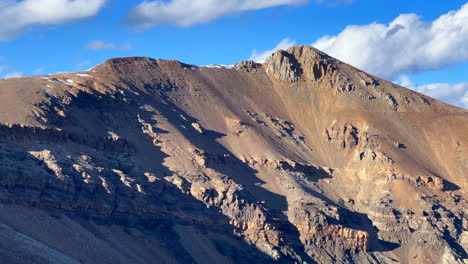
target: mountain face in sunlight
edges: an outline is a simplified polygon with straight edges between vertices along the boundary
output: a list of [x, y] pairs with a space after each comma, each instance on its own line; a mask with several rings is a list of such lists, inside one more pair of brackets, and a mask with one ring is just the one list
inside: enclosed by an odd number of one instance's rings
[[273, 53], [262, 65], [248, 60], [231, 66], [196, 66], [174, 61], [138, 57], [111, 59], [85, 72], [15, 78], [0, 80], [0, 261], [11, 263], [231, 263], [464, 263], [468, 249], [467, 195], [468, 155], [468, 111], [449, 105], [363, 72], [308, 46], [298, 46]]

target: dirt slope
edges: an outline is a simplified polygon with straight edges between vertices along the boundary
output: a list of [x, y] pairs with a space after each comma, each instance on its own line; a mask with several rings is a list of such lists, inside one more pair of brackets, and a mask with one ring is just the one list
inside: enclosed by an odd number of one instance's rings
[[17, 78], [0, 80], [0, 209], [0, 261], [48, 263], [272, 263], [466, 263], [468, 256], [467, 186], [468, 170], [468, 111], [441, 102], [363, 72], [308, 46], [299, 46], [276, 52], [262, 65], [249, 61], [230, 66], [200, 67], [179, 62], [138, 57], [111, 59], [86, 72]]

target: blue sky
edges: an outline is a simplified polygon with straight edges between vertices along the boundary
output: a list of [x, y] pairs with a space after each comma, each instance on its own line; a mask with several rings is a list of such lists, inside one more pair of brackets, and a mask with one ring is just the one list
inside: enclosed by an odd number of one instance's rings
[[[108, 0], [0, 0], [0, 77], [75, 71], [85, 70], [109, 58], [129, 56], [146, 56], [155, 58], [174, 59], [198, 65], [219, 64], [230, 64], [251, 58], [261, 61], [269, 51], [295, 44], [313, 45], [342, 60], [377, 75], [453, 104], [468, 108], [468, 5], [463, 8], [467, 1], [375, 0], [208, 0], [134, 1]], [[396, 32], [392, 37], [385, 32]]]

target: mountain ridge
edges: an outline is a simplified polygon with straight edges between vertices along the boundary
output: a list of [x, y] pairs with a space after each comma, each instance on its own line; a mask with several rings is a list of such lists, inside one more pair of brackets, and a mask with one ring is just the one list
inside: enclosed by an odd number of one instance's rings
[[[11, 216], [0, 218], [0, 223], [12, 227], [69, 258], [91, 264], [102, 252], [109, 263], [119, 261], [146, 263], [158, 256], [169, 262], [247, 262], [264, 261], [322, 263], [393, 263], [397, 262], [436, 263], [450, 260], [462, 262], [466, 255], [467, 228], [466, 217], [466, 178], [468, 167], [468, 111], [449, 105], [363, 72], [308, 46], [297, 46], [284, 51], [276, 51], [263, 64], [247, 61], [237, 63], [231, 67], [201, 67], [176, 61], [136, 57], [111, 59], [85, 72], [0, 80], [1, 165], [0, 200], [4, 209], [13, 212]], [[70, 223], [81, 223], [80, 233], [99, 229], [87, 238], [98, 246], [87, 256], [79, 240], [69, 241], [76, 248], [64, 246], [53, 232], [39, 233], [11, 219], [26, 215], [40, 215], [47, 220], [42, 226], [59, 228], [63, 219]], [[119, 238], [109, 235], [111, 227], [117, 230], [132, 229], [124, 238], [132, 243], [120, 243], [125, 249], [125, 256], [99, 241], [118, 244]], [[148, 248], [142, 241], [158, 244], [155, 249]], [[189, 244], [191, 240], [201, 241], [196, 246]], [[168, 233], [172, 244], [167, 248]], [[49, 215], [59, 215], [57, 222]], [[135, 252], [141, 252], [143, 257], [137, 258]]]

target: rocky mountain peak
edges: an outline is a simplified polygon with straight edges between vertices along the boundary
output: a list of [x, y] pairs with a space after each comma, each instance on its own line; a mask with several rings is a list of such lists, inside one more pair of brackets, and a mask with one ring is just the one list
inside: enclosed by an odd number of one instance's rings
[[151, 263], [156, 260], [166, 263], [441, 263], [462, 263], [468, 256], [467, 188], [468, 162], [468, 111], [448, 105], [363, 72], [308, 46], [299, 46], [275, 52], [263, 65], [248, 60], [231, 66], [216, 65], [201, 67], [176, 61], [136, 57], [111, 59], [85, 72], [0, 79], [0, 263], [44, 262], [49, 263]]
[[265, 64], [269, 73], [281, 80], [292, 82], [296, 82], [300, 80], [311, 80], [316, 81], [323, 77], [327, 72], [334, 69], [333, 65], [339, 62], [324, 53], [310, 46], [295, 46], [285, 50], [279, 50], [274, 53], [266, 60]]
[[234, 64], [234, 68], [240, 70], [247, 72], [256, 71], [261, 68], [262, 64], [256, 62], [252, 60], [247, 60], [249, 61], [245, 61], [237, 62], [238, 63]]

